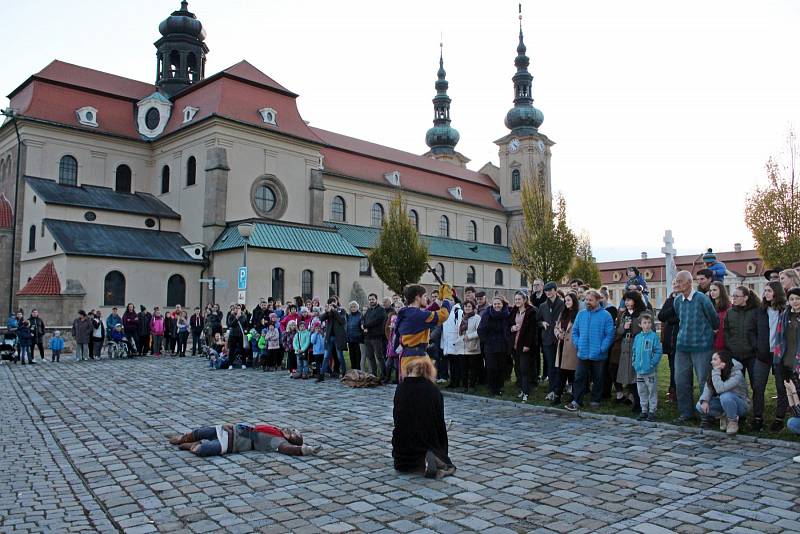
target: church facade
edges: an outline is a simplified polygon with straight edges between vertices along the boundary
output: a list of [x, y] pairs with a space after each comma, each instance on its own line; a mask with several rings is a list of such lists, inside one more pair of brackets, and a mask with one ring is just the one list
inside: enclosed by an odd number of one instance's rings
[[[310, 126], [298, 113], [295, 94], [244, 60], [209, 77], [204, 70], [209, 51], [203, 26], [185, 2], [158, 26], [156, 84], [141, 82], [55, 60], [9, 93], [11, 105], [0, 131], [0, 294], [5, 309], [38, 306], [67, 321], [78, 308], [108, 308], [130, 302], [149, 306], [198, 305], [212, 300], [223, 305], [241, 298], [236, 277], [245, 255], [248, 267], [247, 306], [254, 306], [260, 297], [288, 298], [336, 295], [347, 301], [359, 285], [365, 293], [390, 294], [365, 257], [374, 244], [392, 198], [402, 189], [412, 219], [429, 245], [432, 266], [453, 286], [471, 285], [503, 293], [528, 284], [512, 266], [509, 241], [520, 216], [521, 183], [535, 179], [550, 192], [551, 141], [539, 131], [544, 115], [532, 105], [532, 81], [521, 26], [513, 79], [514, 105], [506, 117], [507, 132], [497, 140], [500, 167], [488, 163], [478, 172], [466, 169], [467, 158], [455, 150], [460, 135], [451, 125], [448, 85], [441, 55], [433, 102], [435, 122], [425, 137], [430, 150], [421, 156]], [[433, 275], [425, 273], [422, 283], [434, 283]]]

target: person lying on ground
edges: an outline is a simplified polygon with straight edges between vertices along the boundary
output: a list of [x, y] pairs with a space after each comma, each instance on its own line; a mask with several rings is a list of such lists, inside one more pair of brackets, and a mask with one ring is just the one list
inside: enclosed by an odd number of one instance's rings
[[170, 443], [199, 456], [213, 456], [229, 454], [254, 450], [262, 452], [268, 452], [273, 451], [288, 455], [299, 456], [317, 455], [322, 448], [321, 444], [313, 447], [304, 443], [303, 437], [298, 430], [291, 428], [280, 428], [267, 424], [254, 424], [240, 423], [201, 427], [180, 435], [176, 435], [169, 438]]

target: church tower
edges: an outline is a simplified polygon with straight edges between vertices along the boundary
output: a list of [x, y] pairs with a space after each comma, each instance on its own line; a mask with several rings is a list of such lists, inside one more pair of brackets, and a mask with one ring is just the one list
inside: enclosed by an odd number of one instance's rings
[[458, 131], [450, 126], [450, 108], [451, 100], [447, 93], [449, 85], [443, 65], [442, 43], [440, 43], [440, 58], [435, 87], [437, 92], [433, 100], [434, 114], [433, 127], [427, 131], [425, 140], [430, 149], [424, 156], [434, 159], [451, 163], [464, 168], [470, 160], [454, 149], [460, 138]]
[[554, 143], [545, 135], [538, 130], [543, 122], [543, 113], [533, 105], [532, 86], [533, 77], [528, 70], [530, 62], [523, 37], [521, 7], [520, 8], [520, 22], [519, 39], [515, 61], [516, 72], [512, 78], [514, 89], [514, 107], [509, 110], [505, 119], [505, 125], [511, 132], [494, 142], [498, 145], [500, 166], [499, 173], [499, 181], [502, 204], [510, 211], [509, 231], [513, 234], [515, 227], [521, 219], [521, 196], [522, 184], [526, 182], [537, 184], [544, 189], [548, 196], [552, 196], [550, 169], [551, 147]]
[[209, 50], [204, 42], [206, 35], [201, 23], [194, 14], [188, 11], [188, 2], [183, 0], [179, 10], [174, 12], [166, 19], [160, 23], [159, 28], [162, 37], [154, 43], [157, 49], [157, 69], [156, 84], [160, 90], [170, 96], [174, 95], [190, 85], [203, 79], [204, 75], [206, 56]]

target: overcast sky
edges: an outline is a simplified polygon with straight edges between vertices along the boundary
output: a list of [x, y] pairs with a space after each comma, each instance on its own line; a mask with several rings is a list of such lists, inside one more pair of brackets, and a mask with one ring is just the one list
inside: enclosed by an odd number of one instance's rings
[[[553, 189], [566, 195], [570, 224], [577, 230], [588, 230], [598, 260], [623, 259], [660, 251], [664, 229], [671, 228], [679, 254], [700, 253], [703, 249], [732, 250], [735, 242], [752, 247], [752, 238], [743, 221], [744, 195], [764, 179], [763, 165], [770, 155], [782, 156], [789, 124], [800, 125], [800, 75], [796, 38], [800, 21], [800, 1], [683, 1], [664, 2], [523, 1], [523, 26], [534, 82], [535, 105], [545, 113], [541, 131], [555, 141], [552, 164]], [[318, 1], [194, 0], [188, 5], [208, 30], [207, 76], [244, 58], [297, 94], [300, 113], [313, 125], [420, 154], [427, 150], [423, 137], [430, 126], [440, 38], [443, 33], [445, 66], [450, 86], [452, 125], [462, 134], [457, 149], [472, 160], [468, 167], [476, 170], [488, 161], [499, 162], [495, 140], [508, 133], [502, 122], [513, 100], [512, 82], [518, 26], [517, 1]], [[157, 24], [179, 6], [179, 1], [2, 1], [7, 15], [3, 30], [6, 49], [0, 80], [4, 95], [55, 58], [139, 80], [154, 82]]]

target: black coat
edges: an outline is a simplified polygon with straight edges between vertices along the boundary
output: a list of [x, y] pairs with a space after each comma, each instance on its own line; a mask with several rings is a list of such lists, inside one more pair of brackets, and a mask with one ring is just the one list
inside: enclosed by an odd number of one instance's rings
[[674, 354], [676, 347], [677, 336], [679, 328], [679, 320], [674, 308], [674, 296], [670, 295], [666, 300], [657, 317], [661, 323], [662, 335], [662, 342], [663, 352], [667, 354]]
[[756, 311], [755, 317], [756, 323], [756, 355], [757, 359], [772, 366], [773, 358], [770, 348], [770, 335], [769, 318], [767, 309], [759, 307]]
[[545, 322], [548, 323], [548, 327], [542, 330], [542, 345], [554, 345], [558, 342], [554, 330], [556, 322], [564, 307], [564, 301], [559, 296], [552, 302], [548, 299], [538, 307], [538, 319], [539, 323]]
[[503, 308], [498, 312], [491, 307], [487, 308], [482, 316], [481, 321], [478, 327], [478, 334], [486, 354], [501, 353], [507, 353], [509, 350], [508, 336], [510, 327], [509, 324], [509, 308], [504, 304]]
[[428, 450], [433, 451], [436, 456], [447, 464], [453, 465], [449, 457], [447, 430], [444, 417], [443, 398], [437, 386], [424, 377], [407, 377], [396, 387], [393, 412], [394, 426], [392, 437], [392, 453], [395, 469], [402, 471], [411, 471], [424, 467], [425, 456]]
[[45, 332], [45, 324], [41, 318], [42, 317], [35, 317], [31, 316], [29, 319], [30, 326], [30, 330], [33, 337], [33, 343], [36, 344], [42, 342]]
[[152, 319], [152, 315], [146, 311], [144, 312], [139, 312], [138, 317], [139, 321], [138, 326], [138, 336], [146, 336], [150, 334], [150, 323]]
[[510, 328], [515, 325], [516, 317], [518, 313], [518, 309], [514, 307], [511, 312], [509, 320], [509, 346], [514, 350], [522, 353], [523, 347], [528, 347], [533, 354], [538, 353], [538, 309], [534, 306], [528, 305], [525, 317], [524, 316], [518, 340], [515, 347], [514, 341], [516, 338], [516, 332], [511, 332]]
[[372, 307], [368, 306], [362, 315], [362, 325], [366, 331], [365, 336], [366, 339], [382, 339], [384, 336], [384, 326], [387, 316], [385, 309], [379, 305]]
[[320, 321], [326, 321], [325, 332], [325, 343], [327, 344], [331, 335], [335, 336], [335, 343], [337, 350], [346, 350], [347, 346], [346, 315], [343, 309], [337, 308], [338, 309], [328, 311], [319, 316]]

